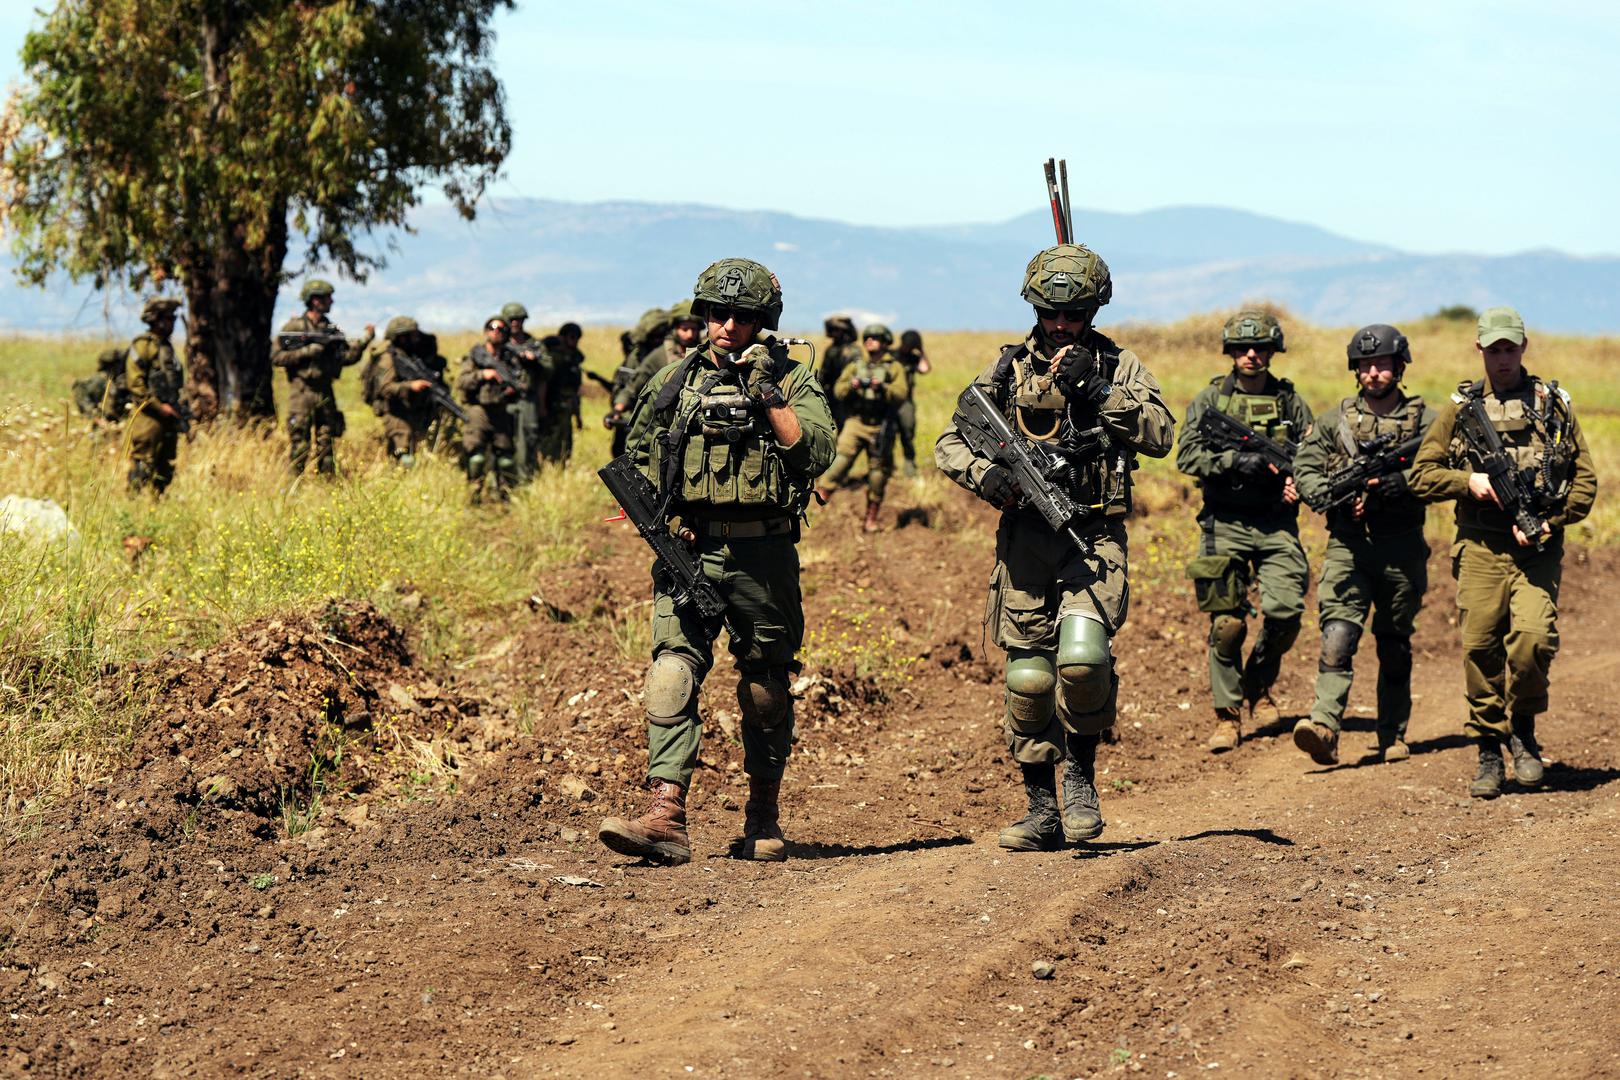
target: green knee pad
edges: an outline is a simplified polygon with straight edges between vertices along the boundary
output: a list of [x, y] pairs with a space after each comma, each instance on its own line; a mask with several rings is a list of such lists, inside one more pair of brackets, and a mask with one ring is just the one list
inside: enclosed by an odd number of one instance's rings
[[1242, 647], [1246, 637], [1247, 627], [1246, 619], [1239, 615], [1228, 613], [1212, 615], [1209, 642], [1216, 655], [1228, 663], [1236, 664], [1242, 659]]
[[487, 457], [481, 453], [473, 453], [466, 458], [466, 469], [468, 477], [475, 480], [483, 476], [488, 463]]
[[1058, 671], [1064, 708], [1071, 716], [1098, 712], [1108, 704], [1113, 688], [1113, 661], [1107, 629], [1100, 620], [1087, 614], [1070, 614], [1062, 617], [1059, 626]]
[[1044, 651], [1009, 649], [1005, 673], [1006, 695], [1005, 702], [1007, 724], [1012, 731], [1027, 735], [1041, 734], [1050, 726], [1055, 712], [1056, 669], [1051, 655]]
[[695, 718], [697, 681], [695, 669], [690, 661], [676, 653], [662, 652], [654, 659], [647, 673], [644, 697], [644, 705], [649, 723], [660, 726], [674, 726]]

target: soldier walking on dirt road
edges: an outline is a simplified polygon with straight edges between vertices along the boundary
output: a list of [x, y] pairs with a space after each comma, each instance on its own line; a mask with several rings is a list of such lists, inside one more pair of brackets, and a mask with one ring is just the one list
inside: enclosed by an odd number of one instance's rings
[[1549, 668], [1560, 644], [1556, 625], [1565, 528], [1588, 517], [1595, 500], [1598, 479], [1568, 391], [1523, 369], [1528, 340], [1522, 318], [1513, 308], [1495, 307], [1478, 317], [1476, 346], [1484, 365], [1484, 378], [1462, 384], [1442, 408], [1419, 449], [1410, 480], [1413, 492], [1427, 501], [1455, 499], [1456, 541], [1452, 549], [1469, 716], [1465, 725], [1476, 741], [1480, 764], [1469, 794], [1484, 799], [1499, 796], [1506, 775], [1501, 749], [1506, 742], [1513, 758], [1515, 779], [1521, 787], [1539, 787], [1544, 773], [1536, 730], [1536, 717], [1548, 708]]
[[1380, 759], [1392, 763], [1410, 757], [1405, 737], [1411, 710], [1412, 635], [1427, 585], [1428, 544], [1424, 537], [1425, 507], [1410, 491], [1411, 453], [1398, 454], [1387, 465], [1405, 467], [1359, 480], [1355, 470], [1422, 437], [1436, 414], [1419, 397], [1402, 394], [1399, 384], [1411, 359], [1407, 338], [1391, 325], [1375, 324], [1358, 331], [1347, 346], [1349, 366], [1361, 390], [1321, 417], [1303, 441], [1295, 458], [1295, 476], [1304, 502], [1325, 512], [1329, 539], [1318, 591], [1321, 650], [1312, 713], [1295, 724], [1294, 743], [1320, 765], [1337, 765], [1341, 724], [1353, 678], [1352, 662], [1370, 611], [1378, 661], [1376, 730]]
[[759, 331], [777, 329], [783, 298], [775, 276], [752, 260], [733, 258], [714, 263], [699, 275], [692, 308], [705, 321], [709, 341], [657, 373], [643, 390], [632, 414], [626, 450], [655, 487], [679, 534], [689, 536], [705, 577], [719, 593], [724, 613], [710, 620], [676, 599], [672, 583], [655, 576], [652, 661], [644, 690], [653, 806], [638, 819], [608, 818], [599, 828], [601, 843], [621, 853], [674, 865], [691, 859], [684, 804], [701, 744], [698, 690], [712, 666], [715, 640], [724, 624], [738, 672], [737, 696], [749, 794], [739, 855], [747, 860], [780, 861], [788, 857], [779, 819], [779, 789], [792, 745], [794, 719], [788, 683], [805, 633], [796, 545], [800, 521], [817, 477], [833, 458], [834, 429], [825, 394], [811, 371]]
[[876, 323], [862, 331], [863, 352], [844, 366], [835, 385], [834, 396], [846, 417], [838, 435], [835, 461], [819, 482], [818, 493], [824, 503], [834, 495], [862, 454], [867, 458], [867, 497], [863, 529], [869, 533], [878, 532], [880, 507], [893, 469], [898, 407], [906, 400], [907, 384], [905, 369], [888, 351], [894, 337], [887, 327]]
[[[935, 447], [936, 464], [946, 476], [1002, 510], [986, 615], [995, 643], [1007, 651], [1004, 726], [1008, 747], [1022, 770], [1029, 808], [1026, 818], [1001, 831], [999, 845], [1010, 850], [1051, 850], [1063, 842], [1094, 839], [1105, 827], [1094, 782], [1098, 740], [1115, 722], [1118, 684], [1111, 644], [1128, 615], [1127, 515], [1131, 505], [1131, 474], [1137, 453], [1163, 458], [1172, 447], [1174, 421], [1155, 379], [1134, 353], [1095, 331], [1092, 320], [1112, 295], [1112, 280], [1104, 260], [1082, 245], [1064, 243], [1039, 252], [1026, 267], [1022, 296], [1034, 306], [1037, 323], [1022, 344], [1010, 345], [973, 381], [1016, 432], [1008, 436], [1049, 447], [1068, 462], [1059, 482], [1063, 494], [1091, 512], [1059, 531], [1033, 509], [1005, 459], [977, 453], [966, 439], [962, 403]], [[1060, 813], [1054, 767], [1066, 759]]]
[[[1313, 414], [1289, 381], [1270, 372], [1274, 356], [1286, 350], [1282, 326], [1268, 311], [1244, 310], [1229, 318], [1222, 330], [1222, 348], [1233, 366], [1193, 397], [1180, 433], [1176, 467], [1197, 480], [1203, 495], [1199, 557], [1188, 566], [1200, 608], [1211, 616], [1207, 651], [1215, 721], [1206, 748], [1219, 754], [1239, 745], [1245, 704], [1252, 722], [1274, 723], [1280, 714], [1271, 694], [1283, 657], [1298, 637], [1310, 572], [1297, 525], [1299, 494], [1294, 480], [1258, 452], [1215, 445], [1199, 422], [1211, 409], [1231, 417], [1255, 433], [1281, 445], [1293, 446], [1310, 429]], [[1244, 662], [1251, 577], [1259, 583], [1261, 621], [1259, 638]]]

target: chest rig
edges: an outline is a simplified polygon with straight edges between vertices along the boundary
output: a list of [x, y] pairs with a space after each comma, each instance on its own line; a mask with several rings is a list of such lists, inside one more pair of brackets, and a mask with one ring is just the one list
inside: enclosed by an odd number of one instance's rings
[[169, 341], [150, 333], [141, 335], [132, 346], [141, 367], [145, 369], [147, 390], [153, 399], [171, 405], [179, 405], [183, 376], [174, 349]]
[[[1486, 393], [1484, 380], [1461, 383], [1451, 399], [1459, 404], [1481, 398], [1485, 412], [1522, 475], [1528, 478], [1546, 506], [1559, 502], [1567, 493], [1576, 451], [1572, 432], [1573, 408], [1570, 396], [1556, 381], [1546, 382], [1527, 373], [1518, 387], [1503, 396]], [[1462, 435], [1454, 433], [1450, 446], [1451, 459], [1479, 466]]]
[[852, 414], [869, 423], [877, 423], [884, 419], [889, 409], [887, 385], [890, 377], [889, 362], [886, 355], [875, 361], [864, 354], [854, 364], [852, 376], [863, 384], [848, 397], [848, 406]]
[[1340, 407], [1340, 420], [1336, 433], [1335, 453], [1329, 459], [1329, 469], [1338, 469], [1349, 463], [1381, 439], [1387, 444], [1398, 444], [1417, 434], [1421, 428], [1424, 404], [1420, 396], [1404, 397], [1405, 411], [1400, 415], [1379, 416], [1364, 408], [1362, 396], [1355, 395], [1342, 400]]
[[1235, 374], [1229, 373], [1219, 381], [1220, 387], [1215, 402], [1216, 409], [1242, 422], [1258, 433], [1279, 442], [1297, 443], [1303, 433], [1295, 430], [1288, 409], [1294, 395], [1292, 383], [1269, 375], [1265, 389], [1260, 393], [1238, 393]]

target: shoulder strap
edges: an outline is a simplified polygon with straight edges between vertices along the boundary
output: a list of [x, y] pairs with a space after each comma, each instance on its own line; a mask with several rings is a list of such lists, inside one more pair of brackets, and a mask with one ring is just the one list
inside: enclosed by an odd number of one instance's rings
[[992, 383], [999, 395], [1004, 393], [1010, 380], [1013, 363], [1028, 352], [1023, 342], [1018, 344], [1004, 346], [992, 371]]
[[653, 406], [656, 414], [666, 412], [674, 405], [697, 358], [697, 350], [693, 350], [685, 356], [661, 387]]
[[1215, 407], [1220, 412], [1230, 414], [1230, 405], [1235, 392], [1236, 380], [1235, 373], [1230, 372], [1220, 380], [1220, 387], [1215, 400]]

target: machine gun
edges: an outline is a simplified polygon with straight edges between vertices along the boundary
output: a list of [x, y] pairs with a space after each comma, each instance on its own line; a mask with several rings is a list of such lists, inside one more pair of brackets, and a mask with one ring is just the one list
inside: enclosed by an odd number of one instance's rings
[[1546, 492], [1538, 487], [1535, 477], [1521, 470], [1505, 446], [1485, 411], [1482, 398], [1473, 397], [1459, 407], [1455, 427], [1476, 457], [1503, 509], [1512, 516], [1519, 530], [1541, 551], [1544, 547], [1543, 529], [1546, 523], [1542, 512], [1549, 499]]
[[667, 521], [659, 511], [660, 500], [657, 492], [628, 454], [620, 454], [599, 470], [598, 474], [629, 520], [654, 552], [656, 561], [655, 570], [669, 586], [676, 606], [691, 605], [702, 618], [710, 620], [722, 617], [725, 609], [724, 601], [713, 584], [704, 575], [700, 563], [685, 540], [671, 534]]
[[1042, 443], [1033, 442], [1015, 433], [995, 404], [979, 385], [970, 384], [959, 397], [956, 412], [958, 433], [977, 456], [992, 460], [1008, 469], [1021, 493], [1020, 505], [1034, 508], [1054, 531], [1065, 532], [1079, 547], [1087, 546], [1077, 528], [1094, 513], [1094, 508], [1077, 503], [1062, 486], [1074, 471], [1071, 456], [1083, 456], [1101, 445], [1101, 431], [1085, 432], [1096, 441], [1090, 449], [1061, 453]]
[[1353, 500], [1367, 491], [1368, 481], [1398, 473], [1409, 467], [1424, 437], [1420, 432], [1397, 444], [1395, 432], [1381, 435], [1362, 446], [1359, 455], [1352, 461], [1327, 477], [1328, 489], [1325, 495], [1312, 504], [1314, 509], [1326, 513]]
[[1209, 408], [1200, 417], [1195, 428], [1215, 449], [1257, 453], [1283, 477], [1293, 473], [1293, 459], [1298, 445], [1287, 441], [1279, 442], [1257, 432], [1242, 422], [1215, 408]]
[[393, 352], [395, 373], [401, 381], [425, 380], [429, 383], [429, 394], [436, 407], [465, 424], [468, 414], [456, 402], [443, 381], [418, 358], [401, 348], [396, 348]]

